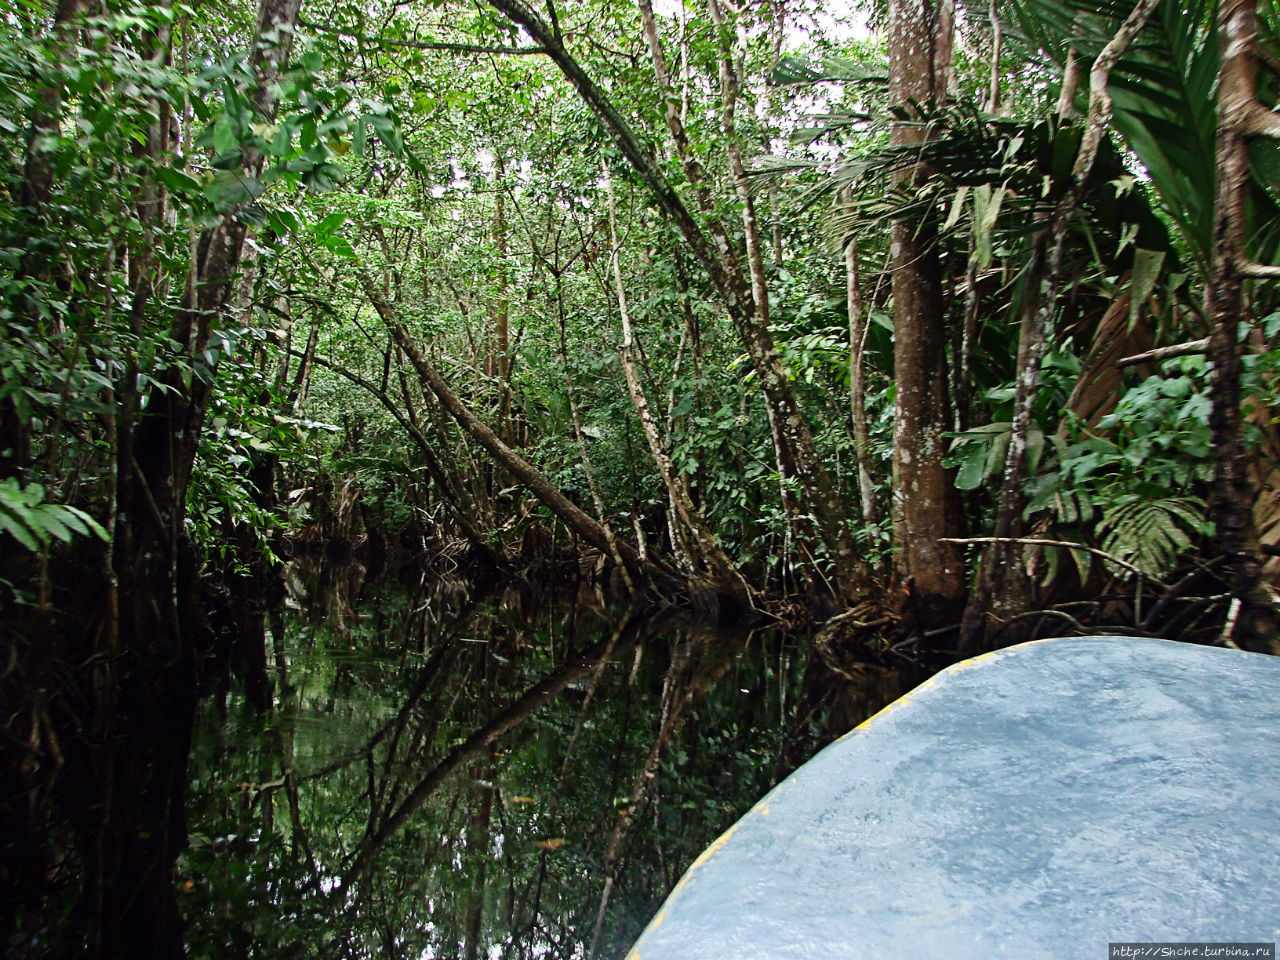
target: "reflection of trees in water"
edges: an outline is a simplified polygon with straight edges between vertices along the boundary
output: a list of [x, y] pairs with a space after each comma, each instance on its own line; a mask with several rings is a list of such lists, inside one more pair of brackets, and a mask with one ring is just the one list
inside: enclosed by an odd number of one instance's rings
[[238, 716], [201, 731], [193, 792], [193, 849], [182, 864], [193, 955], [547, 957], [621, 954], [692, 859], [773, 783], [794, 743], [811, 743], [824, 721], [823, 690], [801, 690], [807, 659], [801, 643], [779, 631], [731, 636], [702, 633], [674, 614], [635, 609], [592, 614], [595, 598], [575, 597], [537, 604], [516, 592], [486, 597], [459, 592], [423, 574], [400, 582], [364, 582], [357, 566], [341, 570], [301, 567], [291, 572], [291, 592], [300, 608], [276, 640], [279, 703], [270, 724]]

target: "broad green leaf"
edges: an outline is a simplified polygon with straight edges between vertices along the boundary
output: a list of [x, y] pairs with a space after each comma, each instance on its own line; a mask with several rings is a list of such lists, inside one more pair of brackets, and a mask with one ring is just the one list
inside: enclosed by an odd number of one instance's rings
[[1130, 287], [1131, 296], [1129, 321], [1131, 326], [1137, 321], [1142, 306], [1156, 285], [1165, 257], [1165, 251], [1154, 251], [1137, 248], [1134, 253], [1134, 262]]
[[41, 527], [50, 534], [65, 543], [69, 543], [72, 538], [72, 532], [64, 522], [59, 510], [55, 505], [49, 505], [32, 515], [33, 527]]
[[966, 455], [960, 466], [956, 476], [955, 485], [958, 489], [965, 490], [976, 489], [981, 486], [985, 475], [986, 453], [985, 445], [978, 443], [972, 443], [966, 446]]
[[325, 238], [333, 234], [342, 224], [346, 219], [346, 213], [340, 212], [327, 215], [312, 228], [312, 232], [318, 237]]
[[36, 551], [40, 548], [43, 537], [39, 541], [32, 531], [28, 528], [16, 517], [11, 516], [4, 507], [0, 507], [0, 526], [26, 548], [31, 551]]
[[216, 153], [221, 154], [229, 153], [239, 146], [239, 133], [231, 116], [225, 112], [218, 117], [213, 126], [212, 137], [213, 146]]

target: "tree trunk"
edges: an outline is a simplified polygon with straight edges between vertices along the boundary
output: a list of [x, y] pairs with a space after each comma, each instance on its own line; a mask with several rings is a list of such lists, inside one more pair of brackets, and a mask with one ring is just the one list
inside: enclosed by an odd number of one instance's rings
[[619, 352], [628, 391], [653, 458], [668, 494], [670, 506], [672, 544], [678, 555], [682, 555], [692, 575], [697, 579], [745, 597], [747, 593], [745, 584], [694, 504], [685, 478], [676, 471], [665, 446], [637, 370], [633, 353], [634, 341], [629, 308], [621, 273], [615, 199], [611, 180], [606, 179], [610, 244], [610, 264], [621, 321], [623, 337]]
[[858, 250], [856, 238], [850, 238], [845, 248], [846, 292], [850, 342], [849, 374], [850, 378], [850, 409], [858, 471], [858, 480], [863, 522], [869, 526], [876, 522], [876, 509], [874, 485], [874, 464], [870, 450], [870, 432], [865, 403], [865, 380], [863, 360], [868, 324], [861, 296], [858, 263]]
[[611, 541], [603, 527], [546, 480], [539, 471], [513, 451], [461, 401], [426, 358], [367, 273], [362, 270], [360, 276], [366, 294], [399, 347], [403, 350], [420, 378], [464, 431], [469, 435], [512, 477], [526, 486], [537, 500], [549, 508], [576, 535], [605, 554], [612, 555], [614, 547], [632, 574], [656, 579], [661, 584], [671, 585], [678, 580], [669, 569], [641, 560], [635, 549], [622, 540]]
[[578, 447], [581, 466], [598, 519], [608, 547], [607, 554], [617, 565], [629, 590], [633, 590], [634, 586], [628, 567], [618, 547], [618, 540], [608, 521], [608, 514], [597, 484], [582, 426], [573, 380], [569, 367], [562, 280], [558, 271], [554, 276], [554, 294], [559, 336], [558, 343], [561, 365], [575, 438]]
[[1258, 18], [1255, 0], [1223, 0], [1218, 9], [1218, 32], [1221, 49], [1216, 156], [1217, 173], [1211, 272], [1205, 304], [1211, 324], [1209, 355], [1212, 362], [1210, 423], [1216, 452], [1209, 514], [1215, 525], [1214, 549], [1229, 564], [1232, 604], [1222, 639], [1246, 649], [1280, 654], [1275, 607], [1260, 582], [1261, 560], [1252, 515], [1253, 500], [1241, 428], [1239, 327], [1247, 318], [1240, 265], [1245, 262], [1245, 201], [1250, 182], [1248, 140], [1259, 105], [1255, 95], [1256, 67], [1252, 51], [1257, 42]]
[[[895, 400], [893, 487], [894, 538], [898, 578], [903, 581], [922, 626], [934, 626], [954, 620], [965, 592], [965, 569], [959, 546], [939, 539], [960, 536], [963, 528], [962, 508], [949, 471], [942, 465], [946, 447], [944, 434], [953, 424], [947, 395], [945, 305], [935, 219], [930, 215], [918, 223], [899, 220], [892, 227]], [[889, 9], [890, 101], [914, 116], [892, 124], [891, 144], [903, 147], [921, 144], [928, 135], [918, 110], [940, 106], [945, 100], [950, 79], [954, 11], [950, 0], [893, 0]], [[930, 174], [918, 166], [901, 174], [908, 183], [922, 183]]]
[[[184, 534], [186, 492], [213, 386], [196, 376], [186, 385], [174, 364], [164, 390], [152, 390], [144, 411], [119, 418], [117, 455], [120, 467], [116, 531], [112, 562], [120, 608], [103, 623], [89, 623], [83, 683], [87, 729], [68, 731], [63, 805], [75, 829], [85, 881], [74, 924], [83, 934], [86, 954], [92, 957], [182, 957], [184, 948], [172, 872], [173, 862], [185, 843], [185, 794], [189, 745], [197, 702], [197, 680], [203, 633], [197, 608], [198, 561]], [[185, 357], [198, 357], [231, 298], [245, 238], [246, 224], [229, 214], [201, 236], [188, 301], [170, 332]], [[265, 0], [259, 10], [257, 37], [251, 63], [259, 81], [252, 98], [263, 116], [274, 114], [276, 80], [285, 60], [300, 0]], [[138, 277], [134, 302], [150, 294], [151, 276]], [[245, 156], [246, 176], [261, 170], [261, 156]], [[136, 392], [119, 390], [123, 404], [136, 399]]]
[[[710, 278], [755, 368], [775, 431], [781, 469], [786, 464], [797, 480], [805, 508], [815, 517], [820, 535], [837, 570], [840, 599], [851, 603], [860, 592], [865, 572], [844, 521], [844, 505], [819, 455], [808, 424], [795, 399], [770, 331], [748, 280], [742, 270], [724, 225], [713, 217], [707, 225], [714, 242], [709, 242], [700, 226], [622, 115], [564, 46], [560, 34], [520, 0], [489, 0], [489, 4], [526, 30], [533, 39], [543, 47], [612, 137], [625, 158], [646, 184], [658, 206], [668, 216]], [[689, 176], [705, 210], [711, 202], [704, 183]], [[667, 109], [669, 126], [679, 123], [678, 110]], [[696, 163], [690, 155], [685, 158], [687, 172]], [[666, 77], [664, 60], [658, 81]]]
[[[1083, 196], [1101, 141], [1111, 117], [1111, 100], [1107, 86], [1111, 71], [1146, 22], [1160, 0], [1140, 0], [1113, 37], [1096, 58], [1090, 73], [1090, 101], [1086, 125], [1066, 189], [1056, 204], [1047, 239], [1048, 252], [1034, 309], [1024, 316], [1019, 336], [1013, 421], [998, 505], [994, 540], [984, 553], [974, 594], [964, 614], [959, 647], [962, 653], [973, 655], [989, 644], [987, 617], [994, 603], [1006, 610], [1015, 607], [1025, 591], [1025, 577], [1018, 559], [1022, 546], [1008, 541], [1017, 535], [1015, 528], [1020, 515], [1026, 452], [1041, 364], [1057, 311], [1069, 229]], [[1007, 643], [1019, 638], [1005, 637]]]
[[495, 202], [492, 228], [493, 240], [498, 253], [497, 268], [499, 272], [497, 301], [493, 308], [494, 335], [489, 373], [497, 382], [498, 398], [498, 434], [507, 444], [512, 442], [510, 427], [511, 402], [509, 381], [510, 371], [510, 285], [508, 260], [510, 241], [505, 205], [505, 163], [499, 155], [495, 160], [496, 167], [495, 186]]

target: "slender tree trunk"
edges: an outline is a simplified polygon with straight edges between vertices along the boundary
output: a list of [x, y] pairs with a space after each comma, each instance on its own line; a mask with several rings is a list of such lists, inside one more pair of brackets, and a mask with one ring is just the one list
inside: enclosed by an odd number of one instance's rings
[[618, 546], [618, 540], [608, 521], [608, 513], [597, 485], [581, 421], [573, 380], [569, 370], [567, 342], [562, 283], [558, 272], [554, 278], [556, 309], [559, 337], [558, 341], [560, 357], [575, 438], [579, 449], [580, 461], [600, 526], [608, 545], [607, 553], [618, 567], [629, 590], [635, 587]]
[[619, 352], [629, 393], [651, 453], [668, 494], [673, 546], [683, 556], [693, 576], [721, 588], [747, 595], [746, 587], [693, 502], [687, 482], [676, 470], [667, 451], [641, 381], [633, 356], [634, 342], [629, 307], [622, 278], [615, 202], [612, 181], [606, 178], [610, 244], [610, 265], [622, 326], [623, 338]]
[[1059, 120], [1068, 120], [1076, 115], [1074, 103], [1078, 90], [1080, 73], [1079, 56], [1075, 46], [1068, 47], [1066, 62], [1064, 67], [1063, 78], [1055, 111]]
[[[788, 498], [785, 484], [793, 478], [799, 482], [800, 502], [789, 507], [788, 515], [798, 541], [808, 546], [813, 524], [797, 511], [807, 509], [816, 522], [817, 531], [834, 566], [837, 597], [849, 602], [857, 600], [867, 574], [846, 521], [846, 510], [822, 463], [784, 375], [779, 382], [786, 387], [787, 405], [795, 411], [793, 418], [786, 415], [783, 404], [769, 403], [768, 408], [783, 485], [784, 505]], [[722, 98], [721, 124], [734, 188], [742, 209], [742, 223], [754, 325], [762, 335], [762, 357], [772, 351], [778, 373], [782, 373], [770, 331], [769, 301], [763, 248], [754, 198], [742, 156], [736, 117], [742, 97], [740, 73], [729, 41], [732, 25], [726, 22], [719, 0], [707, 0], [710, 19], [721, 36], [720, 79]]]
[[999, 114], [1001, 107], [1000, 93], [1001, 61], [1003, 38], [1001, 25], [998, 15], [996, 0], [991, 0], [988, 9], [992, 35], [992, 48], [989, 86], [987, 100], [987, 111], [993, 114]]
[[[951, 621], [959, 612], [965, 589], [964, 562], [958, 546], [939, 539], [961, 535], [963, 523], [961, 504], [943, 459], [946, 452], [945, 432], [952, 428], [947, 394], [945, 305], [935, 219], [930, 214], [921, 222], [896, 221], [892, 230], [895, 380], [896, 384], [893, 488], [894, 539], [898, 573], [924, 626]], [[889, 34], [891, 102], [911, 112], [943, 105], [950, 82], [954, 10], [950, 0], [891, 0]], [[894, 123], [890, 140], [896, 147], [921, 144], [928, 134], [918, 113], [909, 120]], [[909, 183], [922, 183], [930, 174], [920, 167], [902, 174]]]
[[512, 450], [461, 401], [426, 358], [367, 273], [361, 271], [360, 276], [366, 294], [396, 342], [405, 353], [418, 375], [458, 424], [512, 477], [525, 485], [536, 498], [553, 512], [577, 536], [607, 555], [612, 555], [614, 547], [632, 574], [642, 576], [670, 585], [677, 579], [666, 568], [642, 561], [634, 549], [624, 541], [614, 540], [613, 545], [603, 527], [546, 480], [539, 471]]
[[865, 377], [863, 361], [868, 322], [861, 295], [858, 262], [858, 250], [856, 238], [850, 238], [845, 248], [846, 293], [850, 342], [849, 374], [850, 378], [850, 409], [858, 471], [858, 479], [863, 522], [868, 525], [875, 524], [876, 510], [874, 483], [874, 464], [870, 450], [870, 432], [865, 403]]
[[511, 443], [510, 424], [511, 401], [509, 384], [510, 366], [510, 337], [509, 333], [510, 305], [509, 251], [510, 241], [505, 202], [505, 163], [500, 155], [496, 158], [495, 199], [493, 226], [493, 240], [498, 253], [497, 267], [499, 271], [497, 302], [493, 308], [494, 334], [492, 359], [490, 374], [496, 379], [498, 394], [498, 435], [507, 443]]
[[1256, 68], [1253, 52], [1258, 33], [1257, 0], [1222, 0], [1218, 9], [1218, 35], [1221, 49], [1216, 156], [1217, 175], [1211, 272], [1205, 306], [1212, 325], [1208, 353], [1212, 362], [1210, 422], [1215, 452], [1210, 514], [1215, 526], [1215, 549], [1228, 563], [1233, 598], [1222, 640], [1252, 650], [1280, 654], [1275, 605], [1260, 583], [1261, 559], [1252, 515], [1253, 493], [1250, 485], [1241, 424], [1239, 327], [1247, 317], [1240, 266], [1246, 261], [1245, 230], [1245, 201], [1250, 182], [1248, 144], [1260, 106], [1255, 96]]
[[[789, 454], [804, 504], [817, 520], [818, 529], [838, 572], [837, 591], [845, 602], [856, 599], [864, 579], [864, 570], [844, 521], [844, 506], [815, 446], [810, 428], [795, 399], [770, 331], [762, 316], [750, 282], [744, 275], [724, 225], [713, 217], [707, 223], [714, 242], [709, 242], [702, 229], [623, 116], [565, 47], [560, 34], [521, 0], [488, 0], [489, 4], [526, 30], [546, 51], [610, 134], [620, 151], [647, 186], [659, 207], [670, 219], [708, 275], [755, 367], [772, 421], [776, 425], [781, 469]], [[709, 208], [709, 193], [700, 177], [689, 176], [703, 209]], [[679, 110], [668, 109], [668, 125], [679, 124]], [[685, 158], [686, 174], [696, 162], [691, 154]], [[664, 59], [658, 82], [666, 77]]]
[[1026, 451], [1041, 364], [1057, 310], [1069, 228], [1085, 192], [1085, 187], [1111, 116], [1111, 99], [1107, 88], [1110, 72], [1146, 22], [1160, 0], [1140, 0], [1095, 61], [1090, 72], [1090, 102], [1086, 125], [1066, 190], [1056, 204], [1047, 239], [1048, 251], [1034, 311], [1027, 312], [1020, 330], [1013, 420], [997, 513], [994, 539], [984, 554], [974, 594], [964, 614], [960, 642], [961, 653], [974, 654], [987, 645], [987, 616], [994, 602], [1006, 608], [1016, 604], [1016, 596], [1002, 597], [1005, 591], [1021, 594], [1015, 583], [1024, 578], [1017, 558], [1023, 547], [1008, 540], [1017, 536], [1016, 526], [1021, 510]]
[[292, 415], [296, 415], [305, 409], [306, 403], [319, 335], [319, 322], [313, 321], [310, 328], [305, 348], [300, 357], [298, 369], [288, 393], [287, 407]]
[[[58, 134], [65, 92], [61, 87], [51, 84], [44, 84], [35, 91], [33, 114], [24, 164], [24, 175], [18, 199], [19, 205], [30, 208], [37, 213], [48, 203], [52, 191], [54, 172], [50, 164], [50, 155], [40, 140]], [[74, 56], [73, 37], [74, 24], [84, 8], [84, 0], [58, 0], [53, 19], [52, 33], [57, 57], [66, 58]]]

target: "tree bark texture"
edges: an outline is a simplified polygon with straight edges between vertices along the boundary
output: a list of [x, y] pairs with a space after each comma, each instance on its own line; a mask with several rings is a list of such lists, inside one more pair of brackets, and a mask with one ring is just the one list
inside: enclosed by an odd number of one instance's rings
[[[895, 415], [893, 481], [894, 538], [898, 578], [904, 582], [923, 621], [939, 623], [955, 617], [965, 592], [965, 568], [959, 546], [939, 539], [963, 534], [963, 511], [949, 471], [942, 465], [946, 449], [945, 433], [953, 426], [947, 388], [945, 307], [935, 219], [931, 216], [918, 223], [899, 219], [892, 227], [892, 282], [894, 325]], [[905, 148], [922, 143], [928, 135], [920, 112], [943, 104], [950, 81], [954, 9], [949, 0], [893, 0], [889, 7], [890, 101], [909, 117], [895, 122], [891, 130], [891, 144]], [[930, 174], [920, 166], [900, 174], [909, 184], [922, 185]]]
[[1246, 196], [1250, 183], [1248, 145], [1252, 116], [1257, 112], [1256, 65], [1252, 51], [1259, 30], [1256, 0], [1223, 0], [1218, 9], [1218, 33], [1221, 52], [1216, 149], [1216, 184], [1211, 272], [1205, 305], [1211, 324], [1208, 354], [1212, 364], [1210, 424], [1216, 453], [1209, 514], [1215, 525], [1215, 549], [1228, 563], [1233, 603], [1222, 639], [1246, 649], [1279, 653], [1275, 606], [1260, 583], [1261, 561], [1252, 515], [1253, 499], [1241, 429], [1239, 328], [1247, 319], [1240, 264], [1245, 261]]

